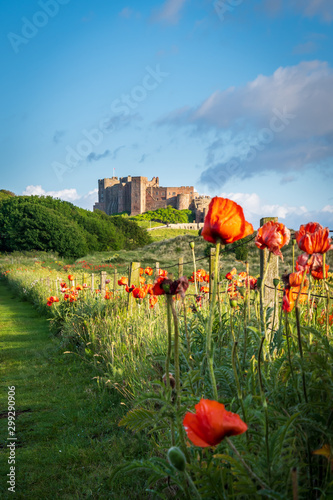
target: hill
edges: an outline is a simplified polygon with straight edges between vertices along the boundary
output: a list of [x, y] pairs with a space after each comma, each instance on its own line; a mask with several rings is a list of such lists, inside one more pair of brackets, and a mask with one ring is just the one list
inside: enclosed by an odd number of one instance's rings
[[50, 251], [57, 251], [60, 256], [77, 258], [93, 251], [103, 251], [127, 249], [133, 249], [150, 243], [151, 239], [147, 231], [139, 227], [135, 222], [122, 217], [111, 217], [100, 211], [93, 212], [77, 207], [71, 203], [50, 197], [26, 196], [13, 196], [4, 194], [0, 199], [0, 252], [6, 252], [31, 250]]

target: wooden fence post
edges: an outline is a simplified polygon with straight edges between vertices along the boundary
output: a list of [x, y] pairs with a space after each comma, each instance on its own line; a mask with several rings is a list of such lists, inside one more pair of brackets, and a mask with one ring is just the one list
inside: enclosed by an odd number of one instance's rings
[[[113, 294], [115, 295], [117, 288], [117, 270], [115, 267], [114, 269], [113, 286]], [[130, 284], [129, 285], [130, 287]]]
[[[129, 269], [129, 273], [128, 286], [134, 285], [136, 287], [140, 287], [140, 263], [138, 262], [131, 262]], [[132, 309], [137, 306], [137, 304], [136, 300], [133, 296], [132, 293], [128, 293], [128, 310]]]
[[211, 246], [210, 250], [209, 261], [209, 301], [213, 300], [212, 299], [213, 288], [214, 284], [214, 280], [218, 278], [214, 276], [215, 265], [216, 253], [216, 248]]
[[106, 292], [106, 282], [105, 284], [106, 278], [106, 271], [101, 271], [101, 277], [100, 288], [103, 298]]
[[157, 279], [159, 276], [159, 262], [156, 262], [155, 265], [155, 278]]
[[183, 257], [179, 257], [178, 266], [178, 277], [179, 279], [182, 275], [183, 277]]
[[[271, 253], [269, 266], [266, 277], [263, 289], [263, 303], [264, 307], [274, 307], [275, 288], [272, 280], [279, 277], [279, 267], [278, 265], [279, 257]], [[260, 276], [262, 280], [266, 269], [269, 252], [268, 249], [259, 250], [260, 256]], [[278, 222], [278, 217], [265, 217], [260, 220], [260, 226], [261, 226], [269, 221]], [[278, 327], [276, 323], [273, 327], [274, 328]], [[278, 315], [276, 315], [277, 320], [278, 322]]]

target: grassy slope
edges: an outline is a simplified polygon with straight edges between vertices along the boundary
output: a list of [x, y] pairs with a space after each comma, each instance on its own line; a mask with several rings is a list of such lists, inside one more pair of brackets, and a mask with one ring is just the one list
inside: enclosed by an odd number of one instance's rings
[[7, 386], [16, 385], [16, 431], [18, 439], [16, 453], [16, 499], [51, 499], [55, 498], [70, 499], [97, 498], [116, 499], [144, 497], [142, 476], [121, 476], [111, 491], [108, 482], [110, 470], [125, 459], [140, 458], [148, 447], [140, 437], [118, 427], [117, 423], [124, 412], [119, 395], [97, 390], [91, 367], [70, 355], [63, 355], [55, 338], [51, 340], [46, 319], [39, 317], [30, 304], [13, 299], [4, 284], [0, 282], [0, 336], [2, 347], [0, 353], [0, 378], [1, 382], [0, 411], [0, 499], [13, 498], [13, 494], [7, 491], [6, 476], [9, 472], [7, 444]]

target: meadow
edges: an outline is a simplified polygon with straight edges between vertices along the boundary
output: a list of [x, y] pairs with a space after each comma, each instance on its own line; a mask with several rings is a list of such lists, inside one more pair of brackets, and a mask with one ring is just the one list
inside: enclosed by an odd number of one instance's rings
[[[90, 254], [75, 261], [65, 260], [52, 253], [14, 253], [0, 256], [1, 278], [15, 295], [33, 304], [39, 314], [47, 317], [60, 351], [70, 358], [82, 360], [91, 370], [96, 388], [103, 392], [106, 401], [116, 400], [118, 408], [115, 416], [119, 428], [135, 435], [144, 445], [136, 457], [134, 452], [110, 467], [108, 481], [103, 487], [103, 498], [114, 498], [114, 485], [123, 485], [124, 477], [133, 487], [137, 498], [251, 498], [295, 499], [332, 498], [333, 414], [332, 275], [328, 274], [327, 279], [315, 279], [313, 273], [297, 275], [294, 268], [302, 253], [294, 241], [283, 246], [278, 280], [275, 285], [274, 302], [265, 306], [265, 274], [258, 283], [260, 252], [251, 238], [224, 246], [209, 274], [209, 252], [212, 245], [196, 234], [187, 234], [154, 242], [142, 248]], [[247, 261], [236, 261], [235, 248], [238, 244], [248, 247]], [[181, 273], [191, 279], [188, 287], [178, 274], [180, 256], [184, 263]], [[139, 263], [134, 272], [129, 276], [130, 262]], [[326, 264], [332, 265], [331, 252], [327, 252]], [[99, 498], [98, 493], [91, 488], [91, 498]], [[89, 498], [77, 488], [79, 498]], [[301, 278], [297, 285], [289, 280]], [[102, 426], [108, 425], [103, 416]], [[161, 236], [170, 235], [168, 229]], [[79, 420], [76, 430], [83, 424]]]

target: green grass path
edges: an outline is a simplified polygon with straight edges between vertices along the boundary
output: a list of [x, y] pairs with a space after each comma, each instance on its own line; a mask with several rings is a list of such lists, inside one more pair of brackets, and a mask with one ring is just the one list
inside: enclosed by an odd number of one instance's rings
[[[36, 312], [29, 303], [14, 298], [4, 283], [0, 282], [0, 499], [79, 499], [92, 498], [111, 499], [145, 498], [142, 475], [122, 477], [111, 488], [108, 478], [112, 467], [128, 459], [140, 458], [147, 449], [143, 438], [118, 427], [118, 422], [124, 411], [119, 395], [110, 392], [98, 390], [93, 379], [94, 369], [75, 356], [62, 354], [58, 340], [50, 336], [47, 320]], [[8, 492], [7, 476], [9, 472], [7, 440], [7, 398], [8, 386], [15, 386], [16, 412], [16, 484], [15, 493]]]

